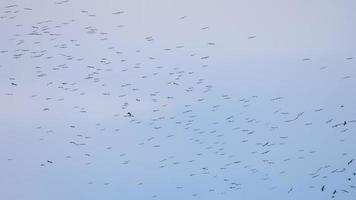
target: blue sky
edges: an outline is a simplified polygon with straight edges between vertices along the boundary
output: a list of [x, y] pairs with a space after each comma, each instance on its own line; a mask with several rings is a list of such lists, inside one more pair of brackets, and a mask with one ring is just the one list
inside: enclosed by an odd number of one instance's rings
[[356, 196], [355, 152], [356, 98], [355, 91], [356, 81], [355, 58], [356, 53], [354, 20], [356, 16], [354, 1], [319, 1], [293, 0], [251, 1], [229, 0], [165, 1], [161, 0], [103, 1], [5, 1], [0, 2], [0, 177], [1, 199], [179, 199], [329, 199], [351, 199]]

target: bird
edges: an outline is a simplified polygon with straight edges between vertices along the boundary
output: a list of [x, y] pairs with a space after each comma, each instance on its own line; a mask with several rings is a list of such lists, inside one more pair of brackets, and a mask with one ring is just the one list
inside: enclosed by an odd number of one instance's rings
[[292, 192], [293, 188], [292, 186], [288, 191], [288, 193]]
[[352, 160], [348, 161], [347, 165], [350, 165], [354, 160], [355, 159], [350, 159]]

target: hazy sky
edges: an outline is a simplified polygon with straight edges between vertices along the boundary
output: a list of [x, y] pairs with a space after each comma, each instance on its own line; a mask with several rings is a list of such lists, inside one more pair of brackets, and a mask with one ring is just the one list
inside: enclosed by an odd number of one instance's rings
[[197, 0], [193, 1], [135, 0], [87, 1], [83, 0], [55, 1], [15, 1], [1, 0], [0, 8], [0, 199], [18, 200], [137, 199], [217, 199], [221, 200], [244, 199], [250, 200], [271, 199], [346, 199], [356, 198], [356, 150], [355, 146], [356, 104], [356, 54], [355, 1], [303, 0], [242, 1], [238, 0]]

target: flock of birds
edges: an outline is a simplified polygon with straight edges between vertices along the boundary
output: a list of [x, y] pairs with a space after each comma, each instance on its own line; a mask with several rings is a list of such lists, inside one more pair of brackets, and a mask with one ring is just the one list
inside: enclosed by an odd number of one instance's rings
[[[271, 194], [293, 199], [293, 195], [314, 194], [314, 198], [356, 199], [356, 149], [345, 150], [338, 147], [349, 141], [356, 141], [354, 135], [356, 119], [343, 114], [349, 106], [342, 103], [335, 107], [322, 107], [295, 109], [288, 104], [289, 99], [283, 96], [264, 97], [259, 95], [251, 95], [238, 98], [236, 94], [230, 94], [215, 90], [215, 85], [203, 76], [205, 71], [211, 68], [210, 63], [214, 56], [190, 49], [188, 44], [177, 44], [162, 48], [157, 37], [149, 35], [141, 38], [144, 48], [134, 48], [119, 42], [115, 31], [125, 34], [126, 23], [113, 26], [114, 33], [102, 29], [90, 20], [99, 16], [88, 10], [77, 10], [80, 18], [60, 21], [49, 17], [33, 23], [21, 23], [37, 12], [35, 8], [14, 5], [2, 5], [0, 23], [12, 28], [10, 33], [2, 31], [2, 44], [0, 48], [1, 100], [8, 103], [23, 99], [30, 114], [30, 125], [24, 124], [36, 146], [43, 154], [33, 158], [31, 164], [22, 164], [24, 168], [29, 165], [45, 173], [52, 174], [68, 168], [76, 172], [78, 184], [90, 191], [103, 187], [115, 192], [119, 187], [128, 188], [136, 193], [143, 193], [154, 199], [166, 199], [181, 195], [182, 199], [230, 199], [244, 194], [247, 200], [251, 193]], [[9, 169], [20, 162], [9, 146], [0, 162]], [[117, 21], [128, 12], [118, 10], [106, 13], [113, 21]], [[212, 39], [206, 42], [204, 49], [215, 49], [219, 44]], [[184, 24], [190, 16], [177, 16], [175, 23]], [[205, 35], [211, 28], [205, 25], [196, 29]], [[313, 58], [300, 58], [300, 65], [311, 62]], [[54, 2], [56, 6], [71, 4], [68, 0]], [[258, 40], [258, 34], [247, 36], [245, 40]], [[344, 62], [354, 63], [354, 58], [345, 56]], [[21, 125], [2, 124], [6, 127], [12, 126], [21, 130]], [[322, 144], [327, 136], [332, 142]], [[22, 111], [17, 111], [16, 117], [21, 118]], [[322, 137], [312, 132], [325, 132]], [[27, 151], [18, 146], [16, 151]], [[7, 105], [3, 103], [0, 108], [4, 109]], [[351, 75], [342, 79], [352, 79]], [[331, 148], [335, 154], [329, 155]], [[15, 131], [8, 134], [19, 134]], [[326, 70], [327, 66], [319, 69]]]

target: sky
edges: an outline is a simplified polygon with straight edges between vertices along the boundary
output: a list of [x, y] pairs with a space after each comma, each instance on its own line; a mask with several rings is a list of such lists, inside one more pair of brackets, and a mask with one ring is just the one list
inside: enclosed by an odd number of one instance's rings
[[356, 2], [351, 0], [291, 0], [287, 1], [229, 0], [170, 0], [109, 0], [17, 1], [1, 0], [0, 5], [0, 186], [0, 199], [22, 200], [69, 199], [201, 199], [205, 200], [260, 199], [356, 199], [356, 135], [356, 92], [356, 46], [354, 25]]

